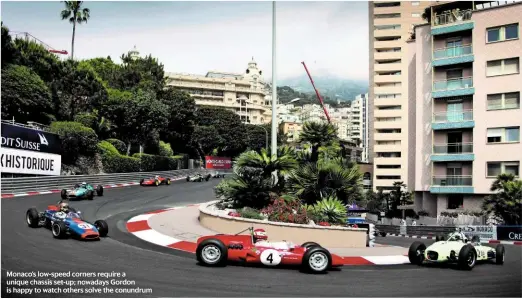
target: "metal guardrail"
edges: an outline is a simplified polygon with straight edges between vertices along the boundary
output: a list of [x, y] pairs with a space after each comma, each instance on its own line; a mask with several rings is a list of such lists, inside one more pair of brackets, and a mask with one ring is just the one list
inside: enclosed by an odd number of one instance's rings
[[[433, 235], [431, 236], [444, 235], [456, 231], [456, 226], [427, 226], [421, 225], [423, 226], [408, 226], [404, 227], [405, 235], [422, 236], [426, 236]], [[393, 225], [376, 224], [376, 228], [380, 233], [393, 234], [397, 235], [401, 234], [401, 226]]]
[[143, 178], [151, 177], [158, 175], [173, 178], [180, 178], [191, 174], [200, 173], [206, 174], [216, 171], [230, 173], [232, 170], [197, 169], [186, 169], [167, 171], [149, 172], [117, 173], [94, 175], [81, 175], [59, 176], [26, 177], [18, 178], [1, 178], [1, 193], [4, 194], [43, 190], [53, 190], [57, 189], [70, 188], [76, 184], [84, 181], [95, 185], [100, 184], [105, 185], [125, 183], [138, 182]]

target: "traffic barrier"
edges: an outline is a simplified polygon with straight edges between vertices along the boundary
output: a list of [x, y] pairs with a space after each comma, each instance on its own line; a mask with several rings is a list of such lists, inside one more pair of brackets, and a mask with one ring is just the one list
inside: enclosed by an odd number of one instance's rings
[[[197, 173], [201, 173], [205, 174], [214, 172], [216, 170], [206, 169], [183, 169], [179, 170], [150, 172], [117, 173], [94, 175], [81, 175], [59, 176], [46, 176], [32, 177], [10, 178], [1, 178], [1, 194], [11, 193], [14, 194], [37, 190], [45, 190], [69, 188], [75, 184], [84, 181], [94, 185], [102, 184], [103, 185], [138, 182], [143, 178], [152, 177], [156, 175], [172, 178], [178, 178]], [[224, 171], [219, 172], [230, 173]]]

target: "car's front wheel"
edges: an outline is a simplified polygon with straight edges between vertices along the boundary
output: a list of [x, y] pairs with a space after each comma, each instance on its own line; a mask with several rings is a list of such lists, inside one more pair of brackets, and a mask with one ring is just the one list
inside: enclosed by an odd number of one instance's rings
[[55, 222], [52, 226], [51, 230], [54, 238], [63, 238], [65, 237], [67, 232], [66, 231], [67, 229], [64, 223], [62, 222]]
[[424, 260], [424, 253], [426, 249], [426, 245], [423, 243], [419, 241], [415, 241], [410, 245], [408, 253], [408, 256], [410, 263], [417, 265], [422, 265], [422, 264]]
[[36, 228], [39, 226], [39, 215], [38, 211], [34, 208], [30, 208], [26, 213], [26, 221], [29, 227]]
[[66, 189], [62, 189], [61, 192], [61, 198], [63, 199], [67, 199], [67, 191]]
[[330, 268], [332, 259], [330, 253], [324, 248], [317, 246], [310, 246], [307, 250], [303, 256], [302, 266], [306, 272], [315, 273], [322, 273], [326, 271]]
[[496, 247], [495, 263], [498, 265], [500, 265], [504, 264], [505, 256], [505, 249], [503, 245], [502, 244], [498, 244]]
[[99, 220], [95, 221], [94, 225], [97, 229], [99, 233], [100, 237], [106, 237], [108, 233], [108, 224], [103, 220]]
[[198, 246], [196, 252], [196, 256], [198, 261], [204, 265], [209, 266], [223, 266], [226, 264], [228, 257], [228, 251], [224, 243], [219, 240], [215, 239], [208, 239], [201, 242]]
[[458, 264], [459, 268], [463, 269], [464, 270], [472, 270], [476, 263], [477, 257], [477, 255], [473, 246], [469, 244], [467, 244], [461, 248], [460, 253], [459, 251]]

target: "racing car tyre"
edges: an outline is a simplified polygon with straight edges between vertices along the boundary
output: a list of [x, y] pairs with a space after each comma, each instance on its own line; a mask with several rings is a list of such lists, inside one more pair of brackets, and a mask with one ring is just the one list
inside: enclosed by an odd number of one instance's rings
[[94, 192], [93, 190], [89, 190], [87, 193], [87, 199], [89, 200], [93, 200], [94, 198]]
[[205, 179], [206, 181], [210, 181], [208, 180], [212, 177], [211, 176], [210, 174], [206, 176]]
[[67, 199], [67, 191], [66, 189], [62, 189], [61, 192], [61, 198], [63, 199]]
[[225, 266], [228, 258], [228, 250], [222, 241], [215, 239], [208, 239], [201, 242], [198, 246], [196, 250], [196, 255], [198, 262], [206, 266]]
[[140, 185], [143, 186], [144, 179], [142, 178], [140, 181]]
[[310, 249], [309, 248], [314, 246], [321, 247], [318, 243], [312, 242], [306, 242], [304, 243], [300, 246], [306, 249]]
[[498, 265], [502, 265], [504, 263], [505, 257], [505, 249], [503, 245], [502, 244], [498, 244], [496, 247], [495, 263]]
[[103, 220], [96, 220], [94, 224], [97, 229], [98, 229], [100, 236], [101, 237], [106, 237], [108, 233], [108, 224]]
[[102, 185], [98, 185], [96, 188], [96, 192], [98, 196], [103, 196], [103, 194], [104, 190]]
[[171, 184], [171, 179], [169, 178], [166, 179], [166, 184], [169, 185]]
[[314, 273], [322, 273], [327, 271], [331, 267], [332, 259], [331, 255], [328, 250], [319, 246], [313, 246], [308, 248], [306, 252], [304, 253], [302, 263], [302, 267], [305, 272]]
[[159, 186], [160, 185], [160, 181], [159, 180], [155, 180], [155, 186]]
[[30, 208], [26, 213], [26, 221], [29, 227], [36, 228], [39, 226], [39, 215], [38, 211], [34, 208]]
[[76, 189], [80, 187], [80, 184], [78, 183], [74, 185], [75, 190]]
[[477, 259], [477, 254], [474, 248], [471, 244], [466, 244], [468, 245], [463, 246], [460, 251], [458, 257], [458, 265], [460, 269], [465, 270], [472, 270], [476, 263]]
[[188, 176], [187, 175], [186, 181], [189, 182], [190, 181], [190, 177]]
[[419, 266], [423, 264], [424, 258], [424, 252], [426, 249], [426, 245], [423, 243], [419, 241], [415, 241], [410, 245], [408, 253], [408, 257], [411, 264], [419, 265]]
[[51, 230], [54, 238], [63, 238], [65, 237], [67, 232], [66, 231], [67, 229], [64, 223], [62, 222], [56, 222], [52, 224]]

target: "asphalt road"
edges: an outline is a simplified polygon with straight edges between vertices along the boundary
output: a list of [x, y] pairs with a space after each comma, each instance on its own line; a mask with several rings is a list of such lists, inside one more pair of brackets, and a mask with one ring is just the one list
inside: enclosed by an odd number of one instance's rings
[[[2, 297], [232, 297], [488, 297], [522, 297], [522, 247], [506, 245], [506, 263], [502, 266], [490, 264], [478, 265], [471, 271], [462, 271], [446, 267], [420, 267], [409, 265], [385, 266], [361, 266], [347, 267], [321, 275], [308, 275], [293, 269], [273, 269], [233, 266], [222, 268], [210, 268], [199, 266], [192, 255], [150, 244], [136, 238], [125, 231], [125, 220], [142, 212], [172, 206], [203, 202], [214, 198], [211, 186], [218, 183], [214, 181], [198, 183], [176, 182], [171, 186], [149, 187], [129, 187], [117, 189], [106, 189], [104, 197], [97, 197], [92, 201], [71, 202], [72, 206], [82, 211], [87, 220], [106, 219], [110, 227], [109, 236], [98, 242], [84, 242], [71, 239], [61, 240], [53, 239], [51, 232], [43, 228], [33, 229], [27, 226], [24, 219], [26, 210], [33, 206], [40, 210], [60, 199], [58, 194], [6, 199], [2, 199], [1, 219], [2, 223]], [[82, 290], [83, 294], [65, 293], [66, 287], [61, 287], [57, 293], [34, 293], [35, 287], [7, 285], [7, 282], [30, 283], [32, 279], [5, 277], [8, 271], [19, 272], [92, 272], [99, 273], [125, 272], [125, 279], [136, 283], [129, 286], [109, 286], [114, 290], [118, 288], [134, 289], [141, 288], [142, 293], [126, 294], [107, 293], [102, 286], [97, 286], [103, 293], [85, 293], [94, 287], [78, 285], [90, 279], [62, 278], [51, 281], [75, 282], [75, 290]], [[413, 239], [387, 237], [378, 238], [378, 242], [407, 247]], [[23, 295], [6, 292], [7, 288], [11, 290], [30, 289], [33, 293]], [[41, 283], [46, 282], [45, 278], [38, 278]], [[147, 289], [151, 289], [153, 293], [143, 293]], [[107, 278], [97, 278], [103, 282]]]

